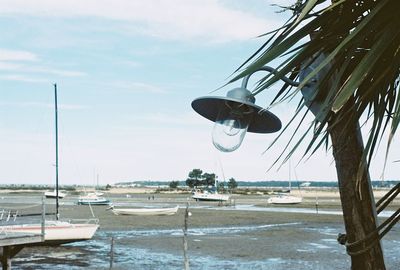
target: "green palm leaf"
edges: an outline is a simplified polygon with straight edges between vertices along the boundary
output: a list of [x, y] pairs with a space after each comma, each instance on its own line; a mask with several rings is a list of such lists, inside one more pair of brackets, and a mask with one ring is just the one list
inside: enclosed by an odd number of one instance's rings
[[[387, 146], [388, 150], [400, 123], [400, 106], [398, 86], [400, 66], [400, 21], [397, 17], [397, 11], [400, 6], [399, 0], [365, 0], [361, 1], [347, 0], [337, 1], [324, 8], [319, 8], [324, 1], [310, 0], [301, 5], [302, 9], [297, 11], [296, 15], [282, 27], [273, 32], [273, 36], [242, 66], [237, 70], [237, 75], [230, 81], [232, 82], [252, 73], [276, 59], [281, 59], [282, 63], [275, 74], [267, 74], [260, 81], [253, 94], [260, 93], [285, 76], [295, 79], [299, 74], [299, 69], [321, 54], [326, 55], [325, 59], [306, 76], [298, 88], [289, 87], [285, 84], [273, 100], [273, 105], [286, 100], [290, 100], [294, 96], [299, 94], [299, 90], [308, 84], [313, 77], [320, 74], [321, 70], [327, 70], [326, 75], [319, 78], [316, 91], [313, 95], [313, 102], [321, 105], [323, 112], [318, 113], [319, 124], [311, 123], [316, 129], [309, 129], [306, 133], [313, 130], [313, 134], [308, 142], [304, 155], [313, 154], [318, 148], [327, 143], [327, 134], [326, 129], [328, 121], [333, 121], [332, 115], [342, 108], [351, 100], [356, 117], [361, 118], [366, 115], [372, 120], [371, 129], [367, 141], [364, 154], [370, 161], [374, 151], [378, 146], [386, 129], [390, 126], [390, 134]], [[299, 129], [297, 125], [293, 134], [289, 140], [292, 144], [291, 148], [285, 148], [286, 155], [280, 155], [278, 159], [286, 160], [308, 136], [299, 135], [298, 142], [293, 141]], [[304, 99], [298, 109], [305, 109]], [[342, 124], [346, 119], [334, 119]], [[293, 125], [295, 121], [290, 121], [287, 125]], [[301, 119], [298, 125], [305, 125]], [[289, 130], [284, 128], [282, 132]], [[333, 125], [340, 123], [329, 123]]]

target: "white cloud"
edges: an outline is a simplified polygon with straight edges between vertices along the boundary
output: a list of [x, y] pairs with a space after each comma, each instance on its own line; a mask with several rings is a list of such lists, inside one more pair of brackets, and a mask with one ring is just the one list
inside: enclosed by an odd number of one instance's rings
[[47, 79], [45, 79], [34, 77], [18, 74], [12, 74], [8, 75], [4, 75], [0, 76], [0, 80], [16, 81], [34, 83], [47, 83], [50, 81]]
[[38, 59], [37, 55], [27, 51], [14, 50], [2, 49], [0, 47], [0, 61], [37, 61]]
[[[87, 75], [86, 73], [80, 71], [66, 70], [58, 69], [36, 65], [29, 65], [11, 62], [1, 62], [0, 60], [0, 70], [13, 71], [23, 72], [36, 73], [40, 73], [57, 75], [65, 77], [79, 77]], [[9, 79], [20, 77], [17, 75], [13, 75], [8, 77], [11, 78]]]
[[[89, 0], [81, 1], [77, 0], [63, 1], [41, 0], [32, 1], [16, 0], [2, 0], [0, 4], [0, 14], [13, 15], [25, 15], [63, 18], [84, 17], [95, 17], [131, 23], [126, 27], [132, 31], [138, 31], [142, 34], [177, 40], [190, 39], [201, 40], [205, 43], [249, 39], [265, 32], [278, 25], [275, 21], [264, 18], [256, 17], [252, 14], [234, 9], [224, 5], [219, 0], [195, 0], [191, 1], [181, 0], [152, 0], [142, 1], [120, 0]], [[269, 8], [266, 2], [265, 9]]]
[[[51, 67], [45, 67], [38, 64], [39, 58], [36, 54], [28, 51], [12, 50], [0, 48], [0, 70], [11, 71], [22, 73], [38, 73], [51, 74], [66, 77], [78, 77], [85, 76], [86, 73], [79, 71], [68, 70], [58, 69]], [[1, 76], [0, 79], [7, 80], [21, 81], [30, 82], [46, 82], [47, 80], [19, 74], [11, 74], [9, 75]]]
[[15, 63], [3, 62], [0, 61], [0, 70], [16, 70], [20, 69], [23, 65]]

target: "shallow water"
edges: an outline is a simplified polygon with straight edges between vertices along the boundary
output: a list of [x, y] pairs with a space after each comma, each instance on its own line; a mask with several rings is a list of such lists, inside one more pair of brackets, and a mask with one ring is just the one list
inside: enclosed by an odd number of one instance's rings
[[[212, 209], [219, 210], [237, 210], [256, 211], [273, 212], [296, 213], [314, 214], [331, 215], [343, 215], [343, 212], [340, 210], [321, 210], [321, 209], [317, 211], [316, 210], [311, 208], [291, 207], [278, 206], [270, 207], [260, 207], [253, 205], [235, 205], [237, 206], [221, 208], [222, 207], [215, 207]], [[394, 214], [395, 211], [391, 211], [387, 210], [386, 211], [382, 211], [379, 215], [379, 217], [389, 217]]]
[[[212, 269], [236, 269], [241, 270], [274, 269], [278, 270], [297, 269], [301, 270], [316, 269], [330, 270], [339, 269], [349, 269], [350, 262], [343, 247], [338, 244], [336, 240], [337, 234], [344, 231], [343, 225], [338, 223], [306, 221], [300, 222], [285, 222], [273, 224], [257, 224], [225, 226], [213, 226], [189, 228], [189, 254], [190, 266], [192, 270]], [[13, 259], [13, 269], [57, 270], [78, 269], [109, 269], [110, 261], [110, 245], [112, 236], [115, 242], [114, 251], [113, 269], [183, 269], [182, 238], [183, 234], [181, 229], [148, 229], [110, 230], [100, 229], [96, 234], [93, 240], [70, 244], [55, 248], [48, 248], [44, 247], [24, 250]], [[210, 205], [192, 205], [191, 208], [205, 208], [217, 211], [256, 211], [276, 213], [294, 213], [315, 214], [315, 210], [311, 208], [291, 207], [263, 207], [241, 204], [234, 207], [217, 207]], [[400, 264], [400, 223], [384, 238], [383, 242], [385, 258], [388, 270], [397, 269]], [[27, 203], [40, 201], [40, 197], [20, 196], [16, 195], [2, 198], [0, 202], [13, 202], [17, 201]], [[320, 210], [318, 214], [324, 215], [342, 215], [341, 211], [333, 210]], [[145, 206], [146, 202], [133, 201], [135, 202], [118, 202], [124, 206]], [[71, 205], [75, 202], [71, 199], [62, 201], [62, 205]], [[158, 206], [169, 205], [166, 201], [157, 204]], [[111, 215], [107, 218], [112, 219]]]
[[[305, 226], [299, 222], [290, 223], [246, 226], [199, 228], [189, 229], [189, 238], [194, 242], [208, 241], [214, 237], [222, 239], [235, 238], [239, 248], [242, 238], [255, 243], [262, 241], [267, 244], [269, 240], [262, 236], [265, 233], [277, 230], [297, 230], [303, 234], [311, 234], [316, 237], [307, 242], [302, 242], [296, 239], [288, 239], [283, 235], [280, 243], [275, 243], [276, 247], [287, 251], [278, 256], [272, 253], [261, 259], [251, 259], [237, 255], [236, 257], [226, 258], [217, 254], [211, 255], [198, 250], [192, 251], [189, 245], [189, 257], [191, 269], [274, 269], [278, 270], [297, 269], [321, 269], [325, 270], [342, 269], [347, 269], [349, 265], [349, 260], [343, 248], [336, 243], [337, 228], [329, 226]], [[155, 248], [151, 246], [147, 248], [134, 243], [140, 239], [148, 239], [164, 241], [166, 238], [182, 240], [182, 231], [177, 229], [163, 230], [154, 230], [98, 231], [93, 240], [65, 245], [57, 248], [42, 248], [36, 249], [36, 253], [22, 253], [13, 260], [13, 269], [53, 269], [57, 270], [72, 269], [108, 269], [110, 264], [110, 238], [114, 237], [114, 252], [113, 269], [183, 269], [183, 255], [181, 250], [177, 250], [159, 247]], [[390, 270], [399, 263], [400, 245], [399, 228], [396, 228], [397, 240], [389, 239], [384, 241], [386, 260]], [[248, 239], [248, 233], [258, 233], [253, 237]]]

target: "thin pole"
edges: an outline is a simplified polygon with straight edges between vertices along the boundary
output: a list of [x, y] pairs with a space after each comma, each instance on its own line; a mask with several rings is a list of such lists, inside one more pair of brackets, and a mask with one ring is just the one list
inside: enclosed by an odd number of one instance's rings
[[184, 270], [190, 270], [189, 260], [188, 253], [188, 247], [187, 232], [188, 228], [189, 210], [189, 202], [187, 202], [184, 219], [183, 239], [183, 243], [184, 261]]
[[55, 106], [55, 139], [56, 159], [55, 163], [56, 171], [56, 220], [60, 219], [59, 218], [59, 194], [58, 175], [58, 116], [57, 97], [57, 86], [58, 85], [54, 84], [54, 88]]
[[111, 270], [113, 268], [114, 254], [114, 237], [111, 237], [110, 255], [110, 265], [109, 269]]
[[41, 239], [43, 243], [45, 240], [45, 214], [46, 216], [45, 209], [45, 196], [43, 196], [42, 199], [42, 212], [41, 229], [41, 235], [42, 239]]
[[289, 194], [291, 191], [291, 159], [289, 159]]

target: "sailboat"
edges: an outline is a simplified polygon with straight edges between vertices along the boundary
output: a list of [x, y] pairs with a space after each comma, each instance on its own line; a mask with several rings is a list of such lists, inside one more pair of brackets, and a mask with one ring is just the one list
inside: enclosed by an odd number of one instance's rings
[[57, 195], [57, 192], [55, 188], [53, 191], [46, 191], [44, 194], [46, 198], [55, 198], [57, 197], [61, 199], [65, 197], [66, 195], [66, 193], [63, 193], [59, 191]]
[[230, 196], [226, 194], [213, 193], [206, 191], [202, 191], [204, 192], [195, 192], [192, 197], [194, 199], [197, 201], [228, 201], [230, 198]]
[[289, 159], [289, 194], [287, 193], [280, 193], [273, 196], [268, 199], [267, 202], [270, 204], [287, 204], [285, 205], [292, 204], [298, 204], [302, 202], [302, 197], [295, 196], [291, 195], [289, 195], [291, 190], [291, 164]]
[[[70, 220], [68, 221], [64, 221], [60, 220], [59, 209], [59, 202], [58, 167], [58, 120], [57, 97], [57, 85], [54, 83], [55, 111], [55, 133], [56, 149], [55, 154], [56, 162], [55, 166], [56, 170], [56, 186], [55, 190], [56, 208], [55, 220], [45, 220], [44, 223], [44, 245], [55, 245], [79, 241], [82, 241], [91, 239], [99, 227], [97, 219], [89, 219], [84, 222], [80, 220], [76, 223]], [[42, 225], [40, 222], [35, 224], [24, 224], [0, 226], [0, 231], [5, 232], [16, 232], [23, 233], [42, 234]]]
[[[230, 200], [230, 195], [226, 194], [222, 194], [218, 193], [218, 183], [217, 178], [215, 175], [214, 182], [214, 187], [211, 191], [205, 190], [197, 190], [192, 194], [192, 198], [197, 201], [213, 201], [226, 202]], [[225, 177], [221, 161], [218, 156], [218, 158], [219, 164], [224, 181]]]
[[267, 202], [271, 204], [298, 204], [302, 202], [302, 199], [303, 198], [295, 196], [286, 194], [281, 193], [283, 194], [278, 194], [268, 199]]
[[78, 205], [110, 205], [111, 203], [111, 201], [101, 196], [98, 196], [94, 191], [93, 193], [89, 193], [85, 195], [81, 196], [79, 196], [78, 201]]
[[110, 205], [111, 203], [111, 201], [106, 198], [103, 197], [104, 193], [103, 192], [99, 192], [96, 187], [98, 186], [98, 179], [99, 177], [97, 173], [97, 186], [95, 187], [94, 192], [86, 192], [86, 194], [78, 197], [78, 205]]
[[88, 194], [90, 195], [92, 194], [98, 196], [103, 196], [104, 194], [104, 192], [99, 191], [99, 174], [97, 174], [96, 177], [96, 184], [94, 192]]
[[217, 189], [218, 183], [216, 179], [215, 180], [215, 190], [216, 191], [212, 192], [205, 190], [197, 190], [193, 193], [192, 198], [197, 201], [221, 201], [219, 202], [225, 201], [229, 201], [230, 197], [230, 196], [226, 194], [222, 194], [218, 193]]

